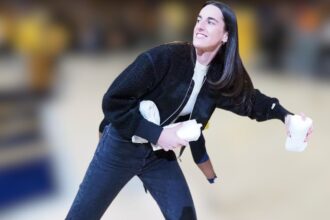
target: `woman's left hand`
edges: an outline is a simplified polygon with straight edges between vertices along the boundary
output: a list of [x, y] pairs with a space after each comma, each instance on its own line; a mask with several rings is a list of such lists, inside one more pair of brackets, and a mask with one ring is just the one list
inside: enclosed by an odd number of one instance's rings
[[[289, 128], [290, 123], [292, 115], [288, 114], [285, 118], [285, 124], [286, 132], [287, 136], [291, 137], [291, 136]], [[304, 140], [304, 142], [309, 142], [307, 141], [311, 138], [310, 137], [313, 132], [313, 124], [312, 124], [308, 131]], [[302, 112], [299, 114], [302, 118], [302, 120], [306, 120], [306, 115]]]

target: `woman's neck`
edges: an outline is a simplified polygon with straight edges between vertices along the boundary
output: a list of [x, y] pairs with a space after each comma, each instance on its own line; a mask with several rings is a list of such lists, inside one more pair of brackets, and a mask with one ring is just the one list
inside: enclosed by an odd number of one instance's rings
[[195, 50], [196, 52], [196, 60], [201, 64], [206, 66], [210, 64], [212, 60], [213, 59], [220, 48], [221, 47], [219, 47], [214, 50], [210, 51], [206, 51], [201, 49], [196, 48]]

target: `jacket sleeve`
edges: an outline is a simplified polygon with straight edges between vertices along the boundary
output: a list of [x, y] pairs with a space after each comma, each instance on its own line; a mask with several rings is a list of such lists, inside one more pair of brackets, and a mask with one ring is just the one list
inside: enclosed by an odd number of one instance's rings
[[151, 55], [146, 52], [138, 56], [135, 61], [126, 68], [113, 82], [105, 94], [102, 101], [102, 109], [104, 114], [104, 118], [99, 127], [99, 131], [102, 133], [105, 126], [110, 123], [118, 130], [119, 134], [126, 138], [130, 139], [133, 135], [137, 135], [148, 140], [151, 143], [156, 144], [163, 128], [162, 127], [150, 122], [143, 118], [139, 111], [139, 104], [143, 96], [149, 92], [162, 78], [162, 73], [158, 72], [156, 73]]
[[209, 157], [206, 150], [205, 144], [205, 140], [203, 135], [202, 132], [198, 140], [196, 141], [189, 142], [190, 147], [193, 158], [195, 163], [197, 164], [202, 163], [208, 160], [209, 158]]
[[206, 149], [205, 144], [205, 140], [203, 135], [202, 133], [200, 137], [197, 141], [191, 142], [190, 143], [189, 142], [191, 151], [194, 161], [199, 168], [205, 176], [208, 179], [209, 183], [214, 183], [215, 178], [217, 178], [217, 176], [214, 170], [211, 160], [208, 155]]
[[283, 123], [287, 114], [293, 114], [287, 110], [282, 106], [280, 104], [278, 99], [276, 98], [269, 97], [262, 93], [258, 89], [254, 89], [251, 99], [252, 104], [252, 108], [248, 109], [246, 105], [242, 104], [235, 104], [233, 98], [226, 97], [221, 95], [217, 100], [217, 107], [226, 110], [230, 111], [242, 116], [246, 116], [257, 121], [264, 121], [272, 119], [280, 119]]

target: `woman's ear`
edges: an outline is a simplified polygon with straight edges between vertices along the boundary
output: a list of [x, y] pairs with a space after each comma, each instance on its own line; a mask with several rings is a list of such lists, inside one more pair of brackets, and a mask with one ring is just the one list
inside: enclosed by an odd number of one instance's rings
[[228, 41], [228, 32], [225, 32], [224, 36], [223, 34], [222, 42], [225, 43]]

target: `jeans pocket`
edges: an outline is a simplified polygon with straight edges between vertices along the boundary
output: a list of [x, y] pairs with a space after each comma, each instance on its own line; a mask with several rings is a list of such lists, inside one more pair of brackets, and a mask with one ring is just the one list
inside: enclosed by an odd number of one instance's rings
[[132, 143], [131, 139], [129, 139], [122, 137], [118, 131], [110, 124], [108, 130], [108, 135], [112, 137], [111, 138], [120, 142], [127, 143]]
[[103, 151], [101, 152], [106, 155], [108, 154], [112, 156], [124, 156], [125, 154], [129, 155], [136, 148], [133, 143], [129, 140], [122, 137], [114, 127], [110, 124], [105, 128], [105, 129], [101, 139], [98, 146], [99, 150], [99, 151]]

